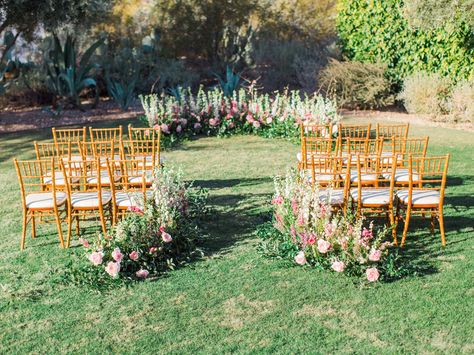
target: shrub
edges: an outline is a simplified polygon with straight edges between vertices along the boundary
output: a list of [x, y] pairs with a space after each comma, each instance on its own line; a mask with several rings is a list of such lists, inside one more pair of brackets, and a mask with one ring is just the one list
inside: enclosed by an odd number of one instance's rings
[[168, 270], [187, 262], [196, 250], [196, 243], [201, 235], [199, 224], [200, 220], [206, 212], [206, 202], [207, 194], [205, 190], [193, 188], [185, 183], [181, 171], [171, 168], [165, 168], [156, 171], [153, 186], [153, 194], [144, 206], [132, 208], [132, 212], [116, 225], [109, 235], [99, 235], [97, 239], [93, 241], [82, 239], [83, 247], [77, 255], [75, 263], [65, 275], [65, 281], [80, 284], [86, 284], [94, 288], [104, 288], [127, 281], [140, 280], [150, 277], [155, 277]]
[[257, 234], [262, 239], [258, 249], [266, 256], [286, 259], [300, 265], [309, 265], [322, 270], [331, 270], [335, 272], [365, 278], [370, 282], [380, 279], [396, 277], [401, 275], [404, 271], [393, 264], [397, 257], [391, 250], [391, 242], [383, 241], [387, 234], [384, 230], [375, 231], [371, 223], [368, 228], [364, 227], [364, 219], [356, 219], [350, 216], [345, 216], [341, 213], [333, 213], [330, 206], [321, 198], [319, 190], [312, 188], [311, 184], [301, 181], [295, 172], [289, 172], [285, 178], [275, 178], [275, 193], [272, 201], [273, 207], [273, 223], [264, 225], [258, 229]]
[[431, 74], [424, 72], [418, 72], [407, 77], [403, 83], [403, 89], [399, 96], [400, 99], [403, 100], [404, 106], [409, 113], [424, 114], [435, 116], [441, 115], [447, 112], [447, 108], [446, 104], [449, 93], [449, 82], [446, 78], [442, 78], [439, 74]]
[[342, 62], [332, 59], [320, 74], [319, 80], [321, 88], [327, 95], [335, 100], [339, 106], [344, 106], [350, 108], [379, 108], [393, 103], [393, 96], [391, 93], [391, 81], [385, 76], [387, 66], [383, 64], [376, 64], [356, 62]]
[[457, 83], [452, 90], [450, 102], [450, 112], [456, 120], [467, 122], [474, 122], [474, 81], [465, 81], [465, 80]]
[[470, 27], [460, 21], [450, 26], [431, 30], [411, 29], [403, 15], [403, 0], [342, 0], [337, 22], [337, 28], [343, 52], [349, 59], [356, 61], [387, 64], [390, 77], [400, 83], [407, 76], [414, 72], [419, 71], [437, 72], [453, 80], [468, 78], [474, 74], [474, 48], [473, 33]]

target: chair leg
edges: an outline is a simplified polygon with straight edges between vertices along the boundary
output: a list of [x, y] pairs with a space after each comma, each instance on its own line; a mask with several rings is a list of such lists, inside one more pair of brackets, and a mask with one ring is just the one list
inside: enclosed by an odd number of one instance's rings
[[20, 245], [20, 249], [23, 250], [24, 250], [25, 241], [26, 237], [27, 219], [27, 211], [24, 210], [23, 213], [23, 219], [22, 232], [22, 236]]
[[79, 220], [79, 215], [76, 215], [76, 236], [79, 236], [80, 234], [80, 227], [79, 222], [80, 218]]
[[36, 228], [35, 217], [33, 213], [32, 213], [31, 217], [32, 225], [32, 239], [36, 238]]
[[408, 205], [406, 211], [406, 213], [403, 233], [401, 243], [401, 245], [399, 246], [403, 247], [405, 242], [410, 220], [411, 210], [411, 206]]
[[73, 221], [71, 213], [71, 211], [68, 211], [67, 221], [68, 225], [67, 238], [67, 248], [69, 248], [70, 244], [71, 237], [72, 231], [72, 225]]
[[438, 219], [439, 221], [441, 237], [442, 245], [444, 248], [446, 245], [445, 235], [444, 220], [443, 211], [441, 210], [440, 209]]
[[[58, 231], [61, 247], [62, 248], [64, 248], [64, 241], [63, 237], [61, 221], [59, 216], [58, 213], [55, 213], [55, 217]], [[69, 247], [69, 245], [66, 246]]]
[[392, 232], [393, 241], [394, 245], [398, 245], [397, 234], [397, 225], [395, 221], [395, 217], [393, 212], [393, 208], [390, 212], [389, 210], [389, 215]]

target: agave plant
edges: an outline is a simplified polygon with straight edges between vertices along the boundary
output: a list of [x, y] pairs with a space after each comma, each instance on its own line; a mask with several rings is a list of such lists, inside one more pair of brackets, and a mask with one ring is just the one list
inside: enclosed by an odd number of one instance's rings
[[51, 91], [60, 99], [65, 99], [83, 111], [80, 95], [85, 89], [90, 88], [95, 91], [95, 99], [94, 106], [98, 103], [99, 93], [96, 80], [90, 74], [91, 70], [99, 65], [91, 62], [91, 58], [97, 48], [104, 43], [104, 39], [100, 39], [91, 45], [84, 53], [79, 61], [77, 60], [76, 41], [74, 37], [68, 34], [63, 47], [57, 35], [53, 34], [52, 42], [50, 48], [46, 53], [44, 62], [47, 76], [47, 84]]
[[111, 79], [109, 74], [107, 74], [106, 79], [107, 89], [109, 94], [119, 105], [122, 111], [126, 111], [131, 104], [135, 96], [135, 88], [137, 81], [136, 77], [131, 79], [128, 83], [123, 80], [117, 80]]
[[234, 73], [232, 69], [228, 66], [227, 65], [226, 72], [226, 76], [225, 80], [218, 74], [216, 73], [214, 74], [219, 83], [220, 86], [223, 92], [225, 97], [231, 97], [233, 94], [238, 88], [240, 84], [240, 73]]

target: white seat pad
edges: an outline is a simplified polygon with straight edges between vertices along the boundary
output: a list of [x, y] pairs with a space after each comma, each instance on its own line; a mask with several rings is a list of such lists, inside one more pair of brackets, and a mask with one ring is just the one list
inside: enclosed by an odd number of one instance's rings
[[[111, 182], [111, 180], [107, 171], [101, 171], [101, 184], [104, 185], [109, 185]], [[91, 176], [86, 179], [86, 180], [88, 184], [97, 184], [98, 180], [97, 176]], [[120, 176], [114, 176], [113, 179], [114, 182], [116, 182], [120, 180]]]
[[[390, 189], [386, 188], [381, 188], [377, 189], [373, 188], [364, 188], [360, 190], [362, 195], [361, 200], [362, 204], [373, 205], [386, 205], [390, 203]], [[351, 195], [354, 200], [358, 200], [358, 189], [351, 189]]]
[[[142, 175], [141, 177], [142, 172], [140, 171], [136, 172], [141, 175], [137, 176], [130, 176], [128, 177], [128, 181], [129, 183], [138, 184], [142, 183]], [[145, 173], [145, 182], [148, 183], [152, 183], [153, 181], [153, 172], [150, 170], [146, 170]]]
[[[314, 153], [307, 153], [307, 160], [310, 161], [311, 159], [311, 155], [318, 156], [318, 155], [323, 156], [327, 155], [326, 154], [321, 152], [322, 153], [316, 152], [312, 152]], [[298, 152], [296, 156], [298, 161], [301, 162], [302, 160], [302, 153], [300, 152]]]
[[[99, 206], [99, 199], [98, 192], [76, 192], [71, 195], [71, 203], [72, 207], [77, 208], [95, 208]], [[102, 204], [104, 205], [110, 202], [111, 198], [111, 191], [102, 191]]]
[[[368, 182], [375, 181], [377, 180], [377, 176], [376, 174], [366, 173], [361, 173], [361, 178], [362, 182]], [[358, 182], [358, 173], [356, 172], [351, 171], [350, 175], [350, 181], [353, 182]]]
[[[54, 173], [55, 179], [55, 185], [58, 186], [65, 186], [65, 182], [64, 175], [62, 172], [56, 172]], [[51, 173], [47, 173], [43, 178], [44, 184], [49, 185], [53, 184], [52, 183], [52, 175]], [[71, 177], [70, 181], [73, 183], [77, 183], [80, 179], [76, 177]]]
[[[412, 206], [423, 205], [439, 205], [440, 199], [440, 195], [439, 191], [435, 190], [413, 190], [412, 199]], [[397, 196], [404, 204], [408, 204], [408, 200], [409, 190], [406, 189], [397, 191]]]
[[[143, 196], [142, 192], [137, 191], [135, 192], [128, 192], [120, 191], [115, 193], [116, 205], [119, 207], [140, 207], [143, 203]], [[147, 189], [146, 194], [147, 198], [151, 197], [154, 191], [148, 190]]]
[[[404, 182], [408, 183], [409, 181], [409, 169], [403, 168], [397, 168], [395, 174], [395, 181], [398, 182]], [[417, 182], [421, 179], [419, 175], [415, 170], [412, 175], [412, 181]], [[389, 174], [384, 174], [384, 178], [388, 179], [392, 176]]]
[[342, 189], [321, 189], [323, 190], [319, 190], [319, 195], [320, 201], [325, 202], [331, 205], [341, 205], [343, 204], [345, 200], [344, 195], [344, 190]]
[[[26, 196], [26, 204], [27, 208], [32, 209], [53, 209], [54, 205], [53, 194], [52, 192], [41, 192], [37, 193], [31, 193]], [[59, 191], [56, 194], [56, 204], [59, 206], [63, 205], [66, 201], [67, 197], [66, 193]]]

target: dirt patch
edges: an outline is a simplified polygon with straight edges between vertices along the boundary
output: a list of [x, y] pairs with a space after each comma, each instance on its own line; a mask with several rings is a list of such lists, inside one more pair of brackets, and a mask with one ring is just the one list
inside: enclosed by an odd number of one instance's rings
[[232, 298], [224, 302], [223, 307], [224, 318], [220, 323], [221, 326], [234, 329], [240, 329], [247, 323], [255, 321], [270, 313], [274, 307], [274, 301], [253, 301], [248, 299], [242, 294], [237, 297]]
[[86, 125], [93, 122], [102, 121], [118, 120], [134, 118], [144, 113], [141, 107], [138, 103], [132, 107], [127, 111], [123, 112], [118, 108], [116, 104], [109, 100], [105, 100], [100, 102], [97, 108], [85, 111], [75, 110], [65, 110], [59, 116], [55, 116], [52, 112], [44, 108], [3, 109], [0, 113], [0, 133], [7, 133], [45, 128], [56, 126], [81, 125]]

